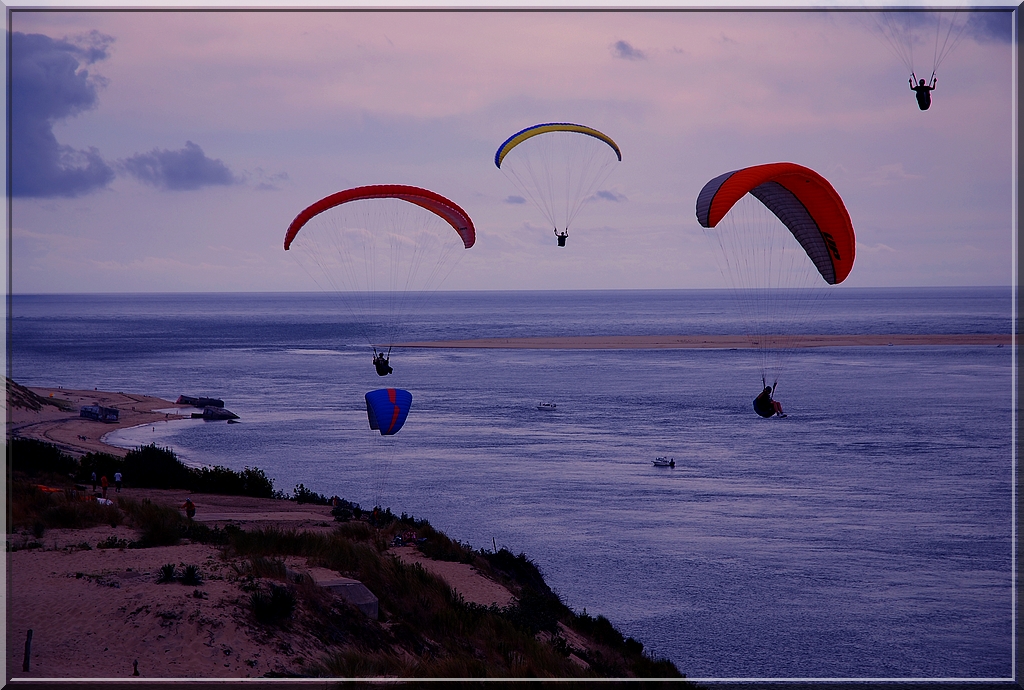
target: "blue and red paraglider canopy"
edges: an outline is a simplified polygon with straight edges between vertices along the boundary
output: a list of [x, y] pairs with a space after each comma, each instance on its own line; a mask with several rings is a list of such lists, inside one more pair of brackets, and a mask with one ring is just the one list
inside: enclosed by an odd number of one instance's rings
[[411, 406], [412, 396], [408, 390], [388, 388], [371, 391], [365, 394], [368, 420], [371, 429], [379, 431], [381, 435], [394, 435], [401, 429], [408, 415]]

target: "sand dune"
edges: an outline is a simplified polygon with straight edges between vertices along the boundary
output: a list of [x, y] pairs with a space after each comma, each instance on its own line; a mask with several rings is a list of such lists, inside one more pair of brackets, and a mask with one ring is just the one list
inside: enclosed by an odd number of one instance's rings
[[[268, 673], [287, 674], [301, 673], [306, 664], [320, 660], [325, 651], [322, 643], [296, 625], [269, 630], [254, 621], [243, 584], [232, 564], [241, 559], [224, 559], [215, 545], [189, 544], [141, 549], [96, 548], [110, 537], [129, 541], [135, 538], [134, 529], [104, 526], [78, 530], [48, 529], [40, 540], [22, 531], [7, 536], [8, 543], [18, 549], [8, 554], [9, 587], [6, 662], [10, 678], [132, 678], [137, 660], [140, 678], [256, 678]], [[330, 531], [335, 525], [328, 506], [302, 505], [287, 500], [192, 494], [198, 510], [196, 518], [211, 526], [233, 524], [243, 529], [275, 528]], [[513, 595], [466, 564], [432, 561], [410, 547], [392, 548], [391, 552], [405, 563], [417, 563], [442, 578], [469, 602], [508, 604]], [[199, 586], [157, 582], [161, 566], [169, 564], [198, 566], [204, 578]], [[122, 496], [166, 505], [179, 506], [188, 492], [151, 489], [123, 489]], [[310, 566], [304, 558], [287, 557], [286, 566], [297, 572], [309, 572], [315, 581], [340, 574]], [[29, 672], [22, 671], [27, 630], [33, 630]], [[42, 544], [36, 548], [24, 548], [33, 541]]]

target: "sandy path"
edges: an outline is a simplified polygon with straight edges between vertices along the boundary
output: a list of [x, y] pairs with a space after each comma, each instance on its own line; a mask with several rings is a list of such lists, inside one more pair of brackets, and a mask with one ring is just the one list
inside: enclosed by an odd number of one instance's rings
[[[757, 347], [756, 343], [748, 336], [719, 336], [709, 335], [687, 336], [598, 336], [499, 338], [412, 342], [395, 344], [394, 347], [423, 348], [563, 349], [635, 349], [728, 348], [745, 349]], [[1008, 345], [1012, 342], [1010, 334], [953, 334], [907, 335], [894, 334], [890, 335], [798, 335], [789, 337], [779, 345], [789, 348], [869, 346], [913, 346], [936, 345], [956, 346], [977, 345]]]
[[444, 580], [468, 602], [488, 606], [494, 603], [500, 607], [506, 606], [513, 601], [513, 596], [505, 587], [483, 576], [471, 565], [462, 563], [433, 560], [428, 558], [411, 546], [393, 547], [390, 552], [396, 555], [405, 564], [419, 564], [426, 570]]
[[[29, 388], [43, 399], [63, 400], [70, 404], [72, 411], [63, 411], [47, 404], [39, 411], [9, 405], [7, 412], [7, 437], [29, 438], [51, 443], [76, 456], [91, 452], [102, 452], [123, 457], [127, 450], [103, 443], [100, 438], [111, 431], [151, 423], [176, 419], [178, 415], [154, 410], [192, 410], [187, 406], [179, 405], [156, 397], [118, 392], [72, 390], [60, 388]], [[119, 409], [119, 422], [107, 423], [80, 417], [80, 407], [94, 404]]]

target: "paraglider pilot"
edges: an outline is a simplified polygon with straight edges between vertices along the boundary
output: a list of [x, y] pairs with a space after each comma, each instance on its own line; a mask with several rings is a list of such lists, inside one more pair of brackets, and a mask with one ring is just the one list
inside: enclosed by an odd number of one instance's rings
[[374, 347], [374, 354], [373, 363], [376, 369], [376, 373], [382, 377], [387, 375], [393, 373], [393, 369], [389, 364], [390, 347], [386, 356], [383, 352], [378, 353]]
[[919, 107], [923, 111], [929, 109], [931, 102], [931, 97], [930, 93], [935, 87], [937, 80], [933, 72], [932, 76], [931, 85], [927, 85], [924, 79], [920, 79], [917, 85], [915, 85], [916, 74], [912, 73], [912, 77], [910, 81], [910, 87], [915, 93]]
[[554, 232], [557, 238], [558, 246], [563, 247], [565, 246], [566, 239], [568, 236], [567, 230], [561, 233], [559, 233], [555, 228]]
[[765, 418], [769, 418], [776, 415], [780, 417], [786, 417], [782, 410], [782, 404], [772, 398], [773, 391], [773, 387], [766, 384], [764, 390], [753, 400], [753, 408], [758, 415]]

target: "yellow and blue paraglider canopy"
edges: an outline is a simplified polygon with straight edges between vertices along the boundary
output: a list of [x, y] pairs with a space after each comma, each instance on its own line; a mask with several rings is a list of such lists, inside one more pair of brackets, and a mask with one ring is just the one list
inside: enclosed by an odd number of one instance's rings
[[528, 127], [512, 135], [498, 148], [494, 160], [496, 167], [500, 168], [504, 157], [515, 147], [521, 143], [535, 136], [552, 132], [574, 132], [590, 136], [600, 140], [609, 145], [614, 151], [618, 160], [622, 161], [621, 152], [617, 144], [609, 137], [596, 129], [583, 125], [568, 123], [544, 123]]

